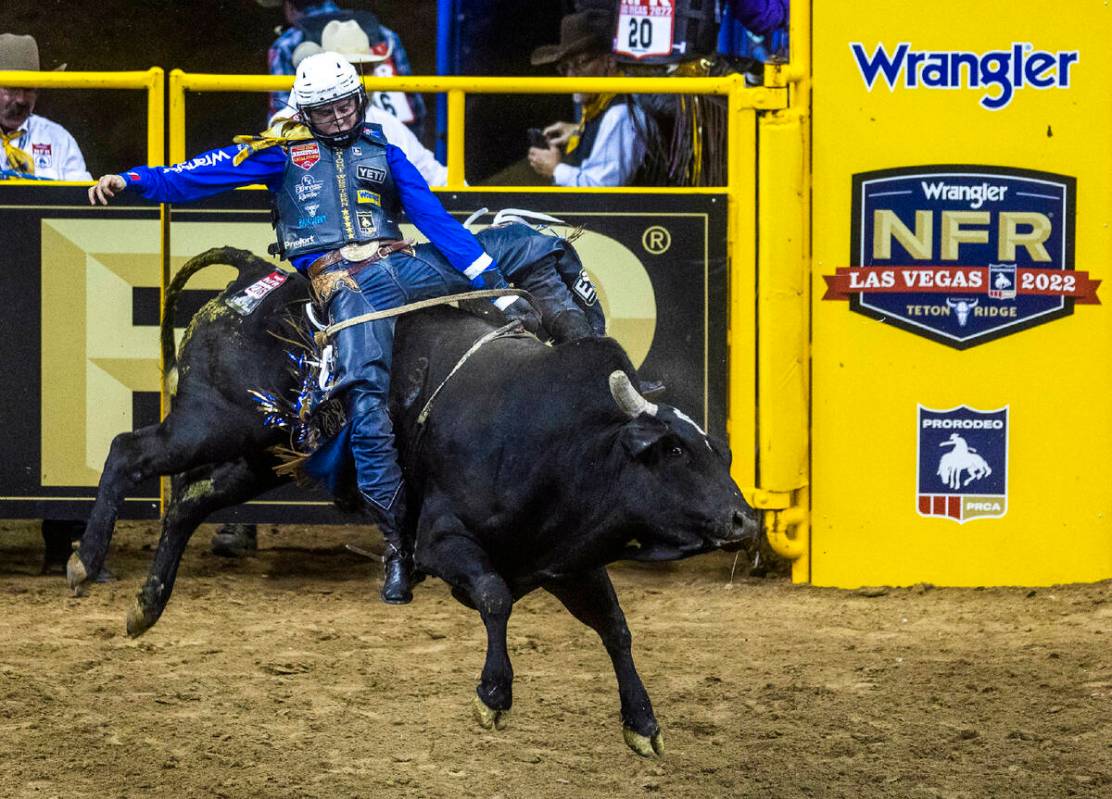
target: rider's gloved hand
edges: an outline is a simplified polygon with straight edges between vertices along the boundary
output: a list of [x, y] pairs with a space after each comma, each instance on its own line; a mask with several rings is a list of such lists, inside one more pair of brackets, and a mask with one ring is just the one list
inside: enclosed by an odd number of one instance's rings
[[513, 296], [508, 296], [495, 299], [495, 304], [509, 320], [519, 320], [528, 332], [535, 335], [539, 334], [542, 328], [542, 321], [539, 314], [525, 298]]
[[470, 280], [471, 285], [477, 290], [491, 290], [509, 288], [508, 284], [498, 270], [491, 265]]

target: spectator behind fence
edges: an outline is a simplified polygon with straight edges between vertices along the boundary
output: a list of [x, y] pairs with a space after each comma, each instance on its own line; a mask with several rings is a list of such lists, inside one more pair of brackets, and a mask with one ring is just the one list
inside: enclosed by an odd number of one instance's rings
[[[33, 113], [38, 95], [37, 88], [0, 88], [0, 138], [4, 147], [0, 157], [0, 178], [34, 178], [46, 180], [92, 180], [75, 139], [60, 125]], [[83, 520], [43, 519], [41, 531], [44, 542], [43, 572], [63, 570], [71, 552], [71, 541], [80, 538], [86, 528]], [[37, 42], [32, 36], [3, 33], [0, 37], [0, 72], [7, 70], [41, 71]], [[96, 579], [102, 581], [112, 577], [106, 568], [101, 570]], [[63, 63], [56, 71], [66, 68]]]
[[[374, 54], [367, 35], [355, 21], [342, 21], [334, 20], [326, 25], [322, 34], [322, 45], [305, 41], [295, 49], [292, 59], [295, 69], [305, 57], [326, 51], [338, 53], [355, 66], [362, 74], [368, 64], [373, 66], [381, 62], [382, 57]], [[388, 141], [401, 149], [430, 186], [444, 186], [447, 182], [447, 168], [437, 161], [435, 157], [397, 117], [372, 104], [367, 104], [366, 121], [381, 125], [385, 136]], [[281, 118], [292, 118], [297, 112], [292, 106], [287, 105], [271, 118], [271, 125]]]
[[[548, 147], [532, 146], [528, 152], [529, 164], [539, 175], [552, 178], [555, 185], [590, 187], [631, 185], [644, 158], [645, 148], [637, 129], [643, 125], [643, 112], [629, 97], [610, 94], [582, 95], [577, 93], [574, 98], [581, 107], [579, 123], [556, 122], [543, 130]], [[559, 43], [538, 48], [531, 56], [532, 65], [555, 64], [561, 74], [570, 77], [606, 77], [620, 74], [611, 53], [613, 16], [605, 11], [589, 10], [565, 16], [561, 22]]]
[[[81, 152], [74, 138], [60, 125], [33, 113], [39, 90], [32, 88], [0, 88], [0, 137], [3, 147], [0, 157], [0, 177], [9, 177], [81, 181], [92, 180]], [[0, 71], [9, 70], [40, 71], [39, 49], [33, 36], [4, 33], [0, 35]], [[64, 63], [54, 71], [65, 69]]]
[[[295, 75], [293, 54], [298, 45], [308, 41], [320, 44], [324, 30], [331, 21], [355, 21], [366, 34], [374, 55], [383, 57], [375, 65], [375, 76], [412, 75], [412, 70], [407, 53], [398, 35], [392, 30], [381, 24], [375, 15], [365, 10], [349, 11], [341, 9], [331, 0], [255, 0], [259, 5], [268, 8], [282, 7], [289, 27], [279, 35], [268, 52], [268, 68], [271, 75]], [[400, 92], [375, 92], [370, 97], [372, 104], [395, 116], [419, 138], [422, 132], [426, 111], [423, 99], [419, 94], [407, 94]], [[288, 104], [289, 92], [276, 92], [271, 95], [270, 116], [275, 115]]]

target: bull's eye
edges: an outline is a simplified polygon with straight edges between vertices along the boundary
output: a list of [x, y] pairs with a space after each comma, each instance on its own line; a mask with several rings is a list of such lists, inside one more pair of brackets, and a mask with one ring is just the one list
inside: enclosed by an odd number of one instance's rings
[[667, 449], [666, 453], [668, 457], [674, 459], [683, 457], [684, 452], [682, 448], [677, 445], [673, 445]]

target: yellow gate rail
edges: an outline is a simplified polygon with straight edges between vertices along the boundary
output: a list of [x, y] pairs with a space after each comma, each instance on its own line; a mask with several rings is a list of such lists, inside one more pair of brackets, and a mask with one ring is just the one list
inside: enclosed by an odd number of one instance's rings
[[125, 72], [73, 72], [5, 71], [3, 77], [4, 86], [16, 88], [118, 90], [145, 90], [148, 96], [147, 109], [147, 164], [153, 166], [165, 163], [165, 126], [164, 122], [165, 100], [164, 71], [156, 66], [145, 71]]

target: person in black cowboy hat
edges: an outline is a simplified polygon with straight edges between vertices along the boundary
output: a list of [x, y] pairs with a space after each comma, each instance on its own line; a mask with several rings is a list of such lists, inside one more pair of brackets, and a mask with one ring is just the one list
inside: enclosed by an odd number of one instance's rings
[[[2, 71], [40, 71], [39, 49], [33, 36], [4, 33], [0, 36], [0, 156], [0, 177], [12, 177], [41, 179], [86, 181], [91, 179], [79, 147], [74, 139], [62, 126], [34, 113], [38, 89], [3, 87]], [[66, 68], [63, 63], [57, 70]]]
[[[528, 160], [533, 169], [559, 186], [623, 186], [632, 182], [644, 158], [645, 148], [637, 129], [643, 126], [643, 112], [626, 97], [609, 94], [583, 95], [578, 93], [573, 96], [581, 108], [579, 123], [555, 122], [543, 130], [548, 148], [534, 146], [529, 149]], [[554, 64], [561, 74], [570, 77], [605, 77], [620, 74], [611, 52], [613, 16], [605, 11], [590, 9], [562, 18], [559, 43], [536, 48], [531, 57], [532, 65]]]

